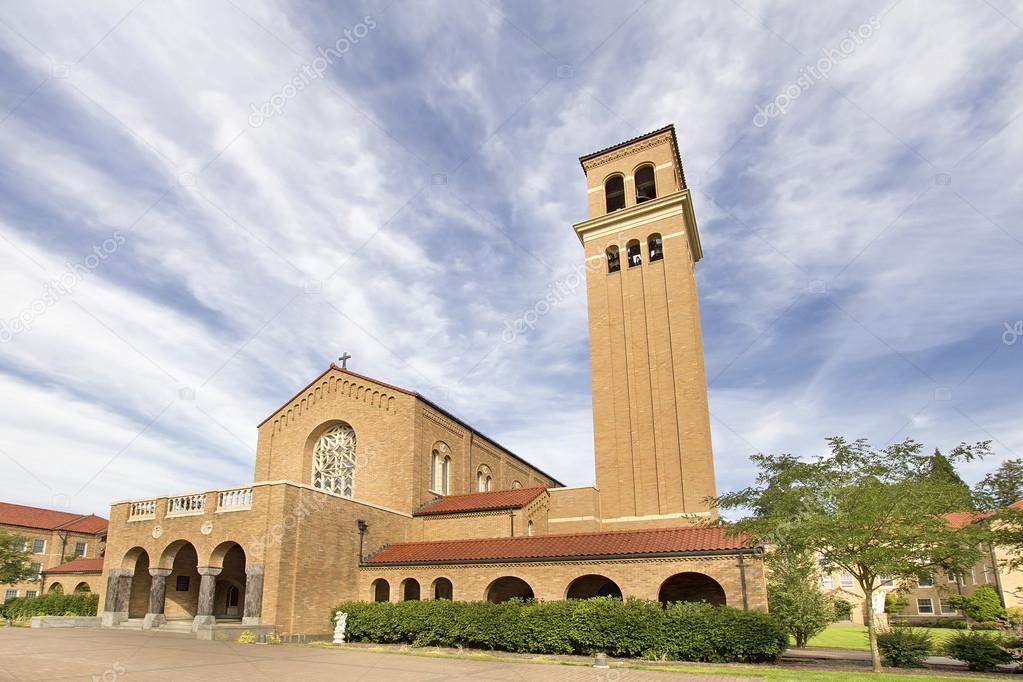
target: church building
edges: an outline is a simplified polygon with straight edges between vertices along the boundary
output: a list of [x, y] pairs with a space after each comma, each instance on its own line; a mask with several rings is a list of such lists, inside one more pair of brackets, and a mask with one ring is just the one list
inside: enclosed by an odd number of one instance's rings
[[595, 445], [595, 484], [569, 487], [422, 395], [333, 364], [259, 425], [253, 482], [238, 487], [117, 502], [111, 508], [103, 572], [102, 619], [104, 626], [192, 630], [201, 638], [236, 638], [239, 628], [295, 636], [328, 633], [331, 606], [343, 601], [566, 599], [599, 596], [635, 597], [666, 602], [690, 600], [750, 609], [767, 609], [762, 549], [724, 533], [706, 499], [716, 494], [695, 268], [703, 253], [673, 125], [581, 157], [590, 215], [573, 227], [582, 245], [586, 268]]

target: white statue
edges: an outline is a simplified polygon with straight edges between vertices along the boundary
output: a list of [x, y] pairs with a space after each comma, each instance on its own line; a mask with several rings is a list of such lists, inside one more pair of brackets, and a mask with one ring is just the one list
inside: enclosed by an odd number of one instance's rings
[[335, 618], [336, 624], [334, 632], [333, 641], [334, 644], [345, 644], [345, 635], [347, 619], [347, 613], [338, 611], [340, 612], [336, 612]]

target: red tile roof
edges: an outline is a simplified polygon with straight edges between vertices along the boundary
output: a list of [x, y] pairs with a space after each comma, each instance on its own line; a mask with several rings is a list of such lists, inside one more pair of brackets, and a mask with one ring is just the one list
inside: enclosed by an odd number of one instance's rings
[[104, 560], [101, 558], [83, 558], [79, 557], [71, 561], [58, 566], [43, 570], [42, 573], [47, 574], [93, 573], [102, 573]]
[[90, 534], [98, 534], [105, 531], [108, 525], [107, 520], [94, 514], [82, 515], [60, 511], [0, 502], [0, 525], [11, 525], [32, 528], [51, 530], [66, 530]]
[[536, 487], [511, 489], [487, 492], [452, 495], [439, 498], [426, 504], [414, 513], [415, 516], [428, 515], [513, 509], [524, 507], [535, 499], [547, 489], [543, 486]]
[[470, 562], [497, 562], [513, 560], [542, 560], [556, 558], [567, 558], [619, 556], [625, 558], [638, 555], [677, 554], [729, 551], [752, 547], [746, 538], [725, 535], [725, 528], [718, 526], [645, 529], [594, 533], [567, 534], [462, 540], [396, 543], [385, 547], [367, 560], [368, 564], [404, 564]]

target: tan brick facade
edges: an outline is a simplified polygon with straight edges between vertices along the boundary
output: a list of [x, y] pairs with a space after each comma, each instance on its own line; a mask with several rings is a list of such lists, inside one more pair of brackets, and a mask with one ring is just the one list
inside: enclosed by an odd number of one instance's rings
[[[689, 194], [683, 183], [673, 132], [659, 132], [584, 160], [589, 184], [590, 219], [574, 226], [584, 245], [590, 313], [597, 485], [568, 488], [419, 395], [333, 365], [258, 426], [254, 481], [252, 486], [113, 504], [102, 588], [104, 624], [145, 617], [145, 627], [159, 627], [165, 619], [192, 618], [198, 632], [223, 620], [270, 626], [285, 634], [323, 633], [329, 629], [329, 608], [343, 600], [374, 599], [386, 580], [388, 599], [432, 598], [441, 584], [444, 598], [471, 600], [505, 598], [525, 589], [538, 599], [561, 599], [615, 586], [614, 594], [664, 600], [692, 599], [749, 608], [767, 609], [761, 555], [738, 543], [637, 552], [557, 554], [572, 534], [692, 524], [712, 516], [703, 499], [715, 490], [694, 265], [701, 255]], [[462, 564], [380, 565], [359, 560], [417, 541], [436, 546], [475, 538], [558, 545], [537, 560], [482, 560]], [[641, 163], [653, 164], [659, 198], [604, 216], [603, 180], [612, 172], [626, 175], [626, 194], [634, 193], [633, 174]], [[630, 239], [645, 240], [656, 231], [663, 238], [663, 259], [608, 274], [604, 250], [611, 242], [624, 249]], [[521, 488], [522, 503], [454, 508], [457, 497], [443, 514], [422, 508], [440, 496], [473, 494], [473, 500]]]
[[[590, 218], [574, 226], [583, 245], [586, 262], [597, 487], [600, 491], [603, 527], [617, 529], [685, 523], [714, 515], [704, 499], [716, 494], [695, 267], [702, 254], [689, 190], [684, 186], [673, 129], [668, 129], [582, 159], [587, 179]], [[635, 179], [638, 168], [653, 166], [657, 197], [638, 204]], [[625, 208], [607, 213], [605, 187], [610, 178], [624, 178]], [[618, 249], [620, 269], [611, 271], [607, 250]], [[660, 236], [662, 259], [655, 259], [650, 239]], [[637, 242], [639, 265], [629, 259], [629, 244]]]

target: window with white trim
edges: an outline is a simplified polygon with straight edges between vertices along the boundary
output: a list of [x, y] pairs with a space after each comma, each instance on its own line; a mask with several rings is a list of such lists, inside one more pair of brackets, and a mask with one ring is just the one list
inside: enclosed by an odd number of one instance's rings
[[918, 574], [917, 579], [918, 587], [925, 588], [930, 588], [934, 586], [934, 579], [932, 575], [924, 574]]
[[491, 490], [492, 480], [492, 471], [487, 465], [483, 465], [478, 469], [477, 476], [477, 492], [488, 492]]
[[14, 589], [7, 589], [4, 593], [4, 601], [10, 600], [18, 597], [18, 590]]
[[312, 479], [313, 487], [348, 497], [352, 497], [355, 464], [356, 436], [354, 430], [347, 423], [341, 423], [327, 430], [319, 439], [313, 450]]
[[87, 542], [76, 542], [74, 552], [75, 556], [81, 557], [85, 557], [87, 552]]
[[917, 598], [917, 610], [918, 614], [925, 615], [925, 614], [929, 615], [934, 613], [932, 599], [930, 598]]
[[37, 554], [41, 554], [45, 552], [46, 541], [43, 539], [37, 539], [32, 539], [32, 552]]
[[880, 585], [879, 586], [883, 588], [890, 588], [894, 587], [894, 579], [890, 576], [879, 576]]
[[31, 580], [38, 580], [41, 576], [42, 564], [38, 562], [32, 562], [30, 565], [30, 569], [32, 576]]
[[820, 576], [820, 584], [823, 589], [829, 589], [829, 590], [834, 588], [834, 580], [832, 574], [824, 574]]
[[939, 599], [939, 606], [941, 614], [957, 614], [958, 610], [953, 607], [948, 599]]
[[852, 575], [846, 572], [840, 573], [840, 584], [842, 588], [852, 588], [854, 585], [854, 580]]
[[25, 594], [26, 599], [27, 598], [34, 598], [38, 595], [37, 591], [33, 590], [27, 590]]
[[432, 492], [442, 495], [448, 494], [450, 490], [450, 468], [451, 460], [450, 456], [444, 455], [436, 449], [432, 451], [431, 460], [431, 483], [430, 488]]

